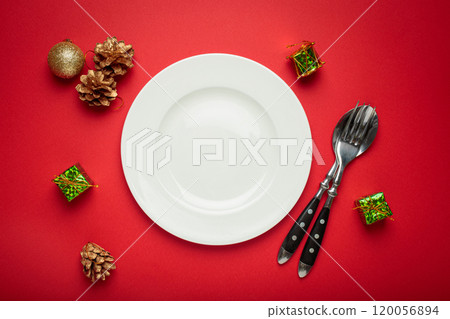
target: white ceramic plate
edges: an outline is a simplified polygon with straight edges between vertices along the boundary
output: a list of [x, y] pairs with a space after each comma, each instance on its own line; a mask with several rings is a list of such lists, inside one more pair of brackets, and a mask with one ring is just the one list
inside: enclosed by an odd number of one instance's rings
[[[312, 150], [304, 150], [311, 141], [311, 133], [306, 115], [298, 99], [286, 83], [273, 72], [257, 62], [238, 56], [226, 54], [205, 54], [184, 59], [166, 68], [150, 80], [135, 99], [128, 113], [123, 130], [121, 144], [121, 154], [124, 173], [131, 192], [144, 212], [161, 227], [176, 236], [192, 242], [211, 245], [223, 245], [241, 242], [255, 237], [270, 229], [286, 216], [301, 195], [310, 171]], [[298, 144], [283, 147], [278, 144], [294, 144]], [[295, 160], [307, 158], [301, 163]]]

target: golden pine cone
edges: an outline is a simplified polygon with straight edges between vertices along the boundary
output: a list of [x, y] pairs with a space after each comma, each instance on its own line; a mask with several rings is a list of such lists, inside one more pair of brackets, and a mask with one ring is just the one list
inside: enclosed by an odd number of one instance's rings
[[115, 258], [111, 256], [109, 252], [105, 250], [97, 244], [89, 242], [82, 248], [81, 255], [81, 263], [83, 266], [83, 270], [84, 274], [94, 282], [100, 278], [105, 281], [106, 276], [111, 276], [109, 270], [116, 269], [116, 265], [113, 263]]
[[95, 53], [94, 60], [96, 69], [101, 70], [106, 74], [113, 77], [117, 75], [124, 75], [128, 69], [133, 67], [132, 58], [134, 54], [134, 49], [132, 49], [132, 45], [126, 45], [123, 40], [117, 41], [117, 37], [107, 37], [106, 41], [102, 43], [97, 43], [93, 53]]
[[118, 96], [116, 88], [116, 83], [114, 79], [106, 75], [101, 71], [88, 70], [87, 75], [82, 75], [80, 78], [81, 83], [76, 86], [76, 89], [79, 93], [79, 97], [82, 101], [86, 101], [89, 105], [94, 106], [109, 106], [111, 101], [113, 101]]

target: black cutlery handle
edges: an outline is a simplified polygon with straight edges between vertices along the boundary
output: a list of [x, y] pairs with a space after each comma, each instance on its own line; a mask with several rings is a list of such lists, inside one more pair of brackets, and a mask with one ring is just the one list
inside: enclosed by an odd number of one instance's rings
[[326, 228], [327, 222], [329, 217], [330, 209], [329, 207], [323, 207], [318, 216], [311, 230], [307, 241], [304, 247], [300, 258], [300, 262], [305, 264], [309, 266], [313, 266], [319, 251], [323, 238]]
[[317, 209], [320, 200], [314, 197], [305, 208], [300, 215], [294, 224], [285, 238], [283, 242], [281, 247], [285, 249], [288, 253], [294, 253], [298, 247], [306, 231], [310, 224]]

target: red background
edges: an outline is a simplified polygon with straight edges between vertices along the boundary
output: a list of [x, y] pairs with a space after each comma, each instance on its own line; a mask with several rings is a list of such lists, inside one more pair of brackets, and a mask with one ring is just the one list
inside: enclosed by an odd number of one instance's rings
[[[450, 279], [448, 241], [449, 211], [447, 203], [449, 116], [448, 8], [444, 1], [387, 1], [379, 0], [323, 57], [325, 66], [312, 77], [297, 83], [292, 88], [302, 103], [310, 122], [313, 137], [327, 165], [313, 164], [306, 189], [291, 213], [295, 218], [312, 196], [334, 159], [330, 143], [332, 129], [339, 118], [359, 100], [376, 106], [380, 121], [378, 136], [369, 151], [348, 167], [333, 208], [324, 245], [331, 255], [377, 300], [448, 300]], [[2, 158], [0, 253], [1, 270], [0, 300], [76, 300], [90, 284], [81, 271], [78, 252], [87, 241], [97, 242], [118, 257], [152, 222], [135, 203], [122, 173], [119, 147], [122, 127], [130, 105], [149, 78], [137, 65], [118, 83], [118, 90], [126, 104], [118, 111], [96, 111], [81, 103], [74, 88], [79, 79], [61, 80], [50, 74], [46, 60], [49, 49], [63, 39], [70, 38], [85, 52], [108, 36], [72, 1], [22, 1], [1, 1], [2, 27], [2, 110], [0, 114]], [[230, 53], [250, 58], [270, 68], [290, 84], [296, 79], [293, 67], [284, 57], [291, 51], [284, 46], [304, 40], [315, 41], [318, 52], [322, 53], [370, 6], [372, 0], [318, 1], [111, 1], [107, 3], [79, 0], [81, 4], [109, 33], [134, 45], [136, 59], [152, 76], [178, 60], [197, 54], [216, 52]], [[296, 273], [299, 250], [289, 263], [280, 267], [276, 261], [277, 250], [293, 221], [288, 217], [262, 236], [244, 243], [225, 247], [209, 247], [182, 241], [154, 225], [118, 262], [117, 268], [106, 282], [98, 282], [80, 300], [367, 300], [368, 296], [324, 253], [320, 254], [311, 274], [301, 281]], [[69, 204], [50, 180], [79, 160], [100, 188], [88, 192]], [[365, 227], [352, 209], [354, 200], [363, 195], [383, 190], [396, 219]]]

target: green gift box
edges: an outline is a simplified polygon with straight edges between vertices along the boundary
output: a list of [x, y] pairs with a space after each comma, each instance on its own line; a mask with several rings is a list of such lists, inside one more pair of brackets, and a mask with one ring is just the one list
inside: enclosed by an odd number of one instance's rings
[[56, 176], [53, 182], [58, 185], [58, 186], [66, 198], [69, 202], [91, 187], [97, 187], [92, 180], [87, 174], [83, 168], [79, 163], [77, 163], [69, 168], [61, 174]]
[[368, 225], [384, 219], [388, 217], [391, 219], [393, 219], [389, 216], [394, 215], [387, 204], [383, 191], [360, 199], [355, 202], [356, 206], [355, 208], [360, 212], [363, 222]]
[[300, 48], [289, 56], [287, 57], [293, 61], [298, 78], [305, 77], [311, 74], [321, 68], [324, 63], [319, 59], [316, 51], [314, 48], [314, 42], [304, 41], [296, 45], [287, 46], [290, 47], [300, 45]]

